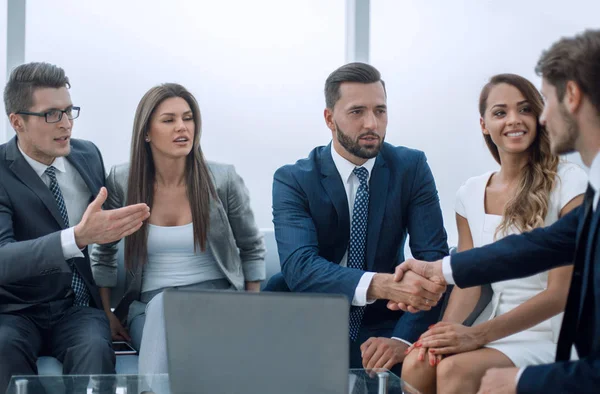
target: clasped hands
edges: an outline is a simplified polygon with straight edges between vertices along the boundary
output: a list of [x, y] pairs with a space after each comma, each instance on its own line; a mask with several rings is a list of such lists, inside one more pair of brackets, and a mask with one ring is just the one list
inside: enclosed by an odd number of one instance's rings
[[384, 299], [389, 300], [387, 307], [392, 310], [401, 310], [413, 313], [421, 311], [427, 311], [436, 306], [439, 301], [446, 290], [446, 284], [443, 276], [441, 272], [441, 261], [432, 263], [410, 259], [397, 266], [394, 275], [388, 274], [376, 274], [373, 278], [367, 294], [367, 299]]

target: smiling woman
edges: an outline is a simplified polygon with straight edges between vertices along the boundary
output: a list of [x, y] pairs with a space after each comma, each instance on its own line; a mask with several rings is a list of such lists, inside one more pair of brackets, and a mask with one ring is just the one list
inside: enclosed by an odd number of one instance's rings
[[[130, 273], [127, 277], [126, 294], [113, 313], [110, 309], [110, 288], [116, 284], [116, 244], [102, 245], [94, 249], [91, 259], [95, 278], [101, 289], [104, 307], [110, 321], [113, 339], [131, 339], [133, 346], [140, 350], [140, 374], [167, 373], [162, 291], [167, 288], [222, 289], [258, 291], [260, 283], [265, 277], [265, 247], [250, 207], [249, 196], [243, 181], [232, 166], [205, 161], [200, 144], [201, 124], [200, 110], [194, 96], [179, 84], [163, 84], [150, 89], [139, 102], [134, 121], [130, 163], [112, 168], [107, 180], [109, 195], [108, 209], [128, 204], [132, 201], [146, 201], [151, 210], [150, 218], [134, 236], [125, 238], [125, 263]], [[127, 323], [128, 331], [123, 328], [123, 323]]]
[[[580, 204], [587, 182], [586, 175], [581, 168], [569, 163], [559, 163], [559, 157], [551, 152], [548, 134], [539, 121], [543, 107], [542, 96], [528, 80], [515, 74], [502, 74], [492, 77], [482, 90], [479, 102], [481, 131], [491, 154], [501, 167], [499, 172], [490, 171], [468, 180], [458, 191], [456, 202], [456, 219], [459, 237], [459, 251], [482, 246], [510, 234], [520, 233], [551, 224]], [[430, 328], [411, 349], [403, 365], [403, 378], [424, 393], [445, 392], [476, 392], [487, 369], [494, 367], [522, 367], [552, 362], [556, 351], [556, 343], [573, 267], [566, 266], [531, 276], [492, 284], [493, 295], [490, 319], [480, 318], [481, 323], [470, 328], [462, 324], [477, 302], [481, 291], [480, 287], [462, 289], [454, 287], [442, 321]]]

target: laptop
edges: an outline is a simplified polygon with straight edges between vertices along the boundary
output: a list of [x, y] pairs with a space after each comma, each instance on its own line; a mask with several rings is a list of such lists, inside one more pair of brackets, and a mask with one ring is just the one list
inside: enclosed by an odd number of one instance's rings
[[349, 389], [348, 300], [340, 295], [328, 295], [285, 293], [260, 293], [216, 291], [167, 290], [164, 295], [166, 337], [171, 394], [195, 393], [304, 394], [309, 393], [332, 394], [347, 394]]

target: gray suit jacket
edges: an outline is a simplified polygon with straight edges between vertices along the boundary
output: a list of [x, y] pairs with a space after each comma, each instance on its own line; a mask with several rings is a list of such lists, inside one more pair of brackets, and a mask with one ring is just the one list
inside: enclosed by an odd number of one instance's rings
[[[77, 270], [89, 291], [92, 299], [91, 306], [102, 307], [98, 290], [93, 280], [86, 247], [83, 251], [84, 257], [65, 261], [61, 244], [61, 231], [66, 228], [55, 200], [49, 189], [31, 167], [18, 149], [17, 138], [13, 137], [8, 143], [0, 145], [0, 313], [13, 312], [35, 305], [63, 299], [72, 293], [71, 287], [72, 271]], [[71, 139], [71, 152], [66, 158], [75, 168], [85, 182], [94, 198], [104, 183], [105, 172], [101, 155], [96, 146], [88, 141]]]
[[[265, 279], [265, 265], [264, 260], [266, 251], [262, 235], [257, 227], [250, 205], [249, 194], [242, 179], [231, 165], [207, 162], [218, 198], [210, 201], [210, 223], [207, 237], [207, 241], [219, 266], [233, 286], [239, 290], [244, 289], [244, 281], [257, 281]], [[94, 279], [99, 287], [114, 287], [117, 282], [117, 242], [95, 246], [90, 257]], [[108, 198], [105, 204], [105, 209], [114, 209], [126, 205], [129, 164], [122, 164], [112, 168], [107, 179]], [[122, 321], [126, 318], [128, 308], [132, 301], [139, 300], [142, 286], [142, 267], [139, 264], [136, 270], [128, 270], [126, 276], [126, 293], [114, 312]]]

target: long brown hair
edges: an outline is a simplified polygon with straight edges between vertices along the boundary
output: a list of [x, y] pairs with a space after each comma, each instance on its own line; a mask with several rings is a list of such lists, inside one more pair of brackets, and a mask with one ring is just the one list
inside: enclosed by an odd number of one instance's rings
[[[488, 83], [482, 88], [479, 101], [479, 111], [482, 118], [484, 118], [489, 94], [494, 86], [504, 83], [512, 86], [519, 90], [531, 106], [532, 112], [535, 116], [537, 121], [537, 130], [536, 137], [529, 149], [529, 159], [522, 171], [516, 193], [507, 203], [504, 208], [502, 221], [498, 227], [496, 234], [505, 234], [511, 226], [515, 226], [521, 233], [537, 227], [542, 227], [548, 210], [548, 202], [550, 193], [554, 186], [559, 161], [559, 157], [551, 152], [549, 136], [546, 130], [539, 122], [539, 118], [543, 110], [543, 99], [540, 93], [530, 81], [518, 75], [512, 74], [500, 74], [492, 77]], [[485, 141], [493, 157], [498, 163], [502, 164], [498, 148], [491, 139], [490, 135], [483, 134]]]
[[[192, 112], [195, 126], [193, 141], [193, 147], [186, 159], [185, 177], [188, 197], [190, 204], [194, 233], [194, 249], [199, 245], [203, 252], [206, 247], [206, 241], [209, 224], [209, 211], [210, 199], [216, 195], [211, 176], [200, 146], [201, 122], [201, 116], [198, 104], [193, 95], [182, 86], [174, 83], [166, 83], [152, 88], [145, 94], [138, 105], [135, 115], [132, 137], [127, 199], [127, 204], [146, 203], [152, 210], [155, 182], [155, 168], [152, 154], [149, 144], [144, 141], [149, 130], [151, 120], [157, 107], [167, 99], [177, 97], [184, 99], [188, 104]], [[125, 260], [127, 268], [131, 269], [144, 264], [147, 260], [147, 241], [148, 225], [145, 221], [141, 229], [125, 238]]]

